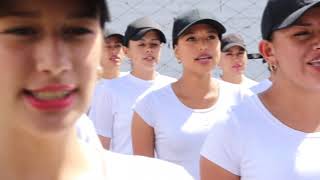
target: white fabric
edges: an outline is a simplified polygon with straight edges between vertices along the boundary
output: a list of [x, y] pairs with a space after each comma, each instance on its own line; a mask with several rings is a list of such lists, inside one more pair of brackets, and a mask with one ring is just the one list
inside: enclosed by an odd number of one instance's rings
[[[97, 98], [100, 98], [101, 94], [101, 93], [105, 93], [103, 91], [103, 86], [106, 86], [104, 85], [108, 83], [113, 79], [107, 79], [101, 78], [103, 79], [99, 79], [97, 82], [93, 93], [91, 103], [92, 101], [92, 103], [97, 101]], [[129, 74], [129, 72], [125, 71], [127, 72], [120, 72], [120, 76], [118, 78], [125, 76]], [[90, 105], [88, 113], [88, 115], [91, 108], [92, 105]], [[116, 77], [115, 79], [117, 79]]]
[[101, 144], [97, 134], [95, 130], [95, 128], [91, 120], [85, 114], [80, 117], [80, 118], [76, 123], [75, 125], [77, 133], [78, 138], [82, 141], [95, 147], [102, 148], [102, 144]]
[[320, 132], [316, 133], [305, 133], [289, 128], [271, 114], [265, 107], [257, 96], [254, 95], [247, 98], [240, 104], [232, 108], [230, 116], [226, 118], [222, 118], [219, 122], [214, 125], [203, 146], [201, 153], [204, 157], [230, 172], [236, 175], [241, 176], [241, 180], [320, 180]]
[[261, 93], [262, 92], [266, 90], [270, 87], [271, 87], [272, 83], [269, 79], [266, 79], [260, 82], [260, 83], [256, 85], [251, 87], [250, 90], [255, 94]]
[[254, 86], [258, 84], [258, 82], [251, 79], [245, 76], [244, 75], [243, 80], [241, 84], [242, 87], [247, 88], [252, 88], [250, 87]]
[[171, 85], [150, 93], [142, 99], [136, 104], [135, 110], [144, 120], [147, 124], [154, 128], [155, 134], [155, 150], [158, 158], [178, 164], [184, 167], [195, 179], [199, 179], [199, 164], [200, 150], [204, 140], [213, 123], [215, 122], [215, 118], [224, 115], [227, 108], [241, 100], [245, 94], [241, 91], [239, 86], [234, 85], [220, 81], [219, 81], [219, 97], [215, 105], [207, 109], [192, 109], [184, 105], [175, 94]]
[[245, 76], [243, 76], [243, 79], [241, 83], [240, 84], [236, 84], [225, 81], [220, 78], [222, 77], [219, 77], [219, 80], [224, 81], [224, 82], [236, 85], [239, 85], [243, 88], [247, 88], [247, 89], [257, 85], [259, 83]]
[[140, 96], [152, 89], [160, 88], [174, 81], [176, 79], [158, 74], [155, 80], [149, 81], [139, 79], [132, 75], [128, 73], [126, 76], [110, 81], [102, 86], [100, 90], [102, 92], [93, 104], [89, 114], [90, 119], [93, 120], [97, 133], [102, 136], [111, 138], [111, 150], [115, 152], [126, 154], [132, 154], [131, 131], [131, 124], [133, 112], [132, 107], [138, 98]]
[[140, 156], [126, 155], [122, 154], [118, 154], [110, 152], [107, 152], [106, 159], [107, 164], [106, 169], [107, 180], [193, 180], [193, 178], [180, 166], [167, 162], [151, 158]]

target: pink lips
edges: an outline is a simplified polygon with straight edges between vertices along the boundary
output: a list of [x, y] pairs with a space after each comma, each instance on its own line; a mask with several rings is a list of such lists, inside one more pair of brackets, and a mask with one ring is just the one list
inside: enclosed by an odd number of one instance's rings
[[[73, 103], [75, 99], [75, 86], [71, 85], [53, 84], [55, 85], [49, 85], [38, 89], [32, 90], [31, 89], [30, 93], [25, 93], [25, 98], [26, 102], [36, 109], [43, 111], [56, 111], [63, 110], [71, 106]], [[40, 93], [58, 93], [60, 92], [69, 92], [64, 96], [59, 98], [45, 99], [40, 99], [33, 94]]]
[[211, 62], [212, 60], [212, 56], [211, 56], [208, 54], [203, 54], [199, 56], [200, 57], [195, 58], [195, 61], [201, 64], [207, 64]]

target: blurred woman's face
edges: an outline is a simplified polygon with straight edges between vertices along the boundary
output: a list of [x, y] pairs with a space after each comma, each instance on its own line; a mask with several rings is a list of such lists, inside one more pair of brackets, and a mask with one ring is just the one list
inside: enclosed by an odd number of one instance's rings
[[133, 69], [139, 71], [154, 71], [156, 67], [160, 60], [161, 48], [160, 34], [156, 31], [152, 30], [148, 32], [142, 37], [142, 39], [136, 41], [130, 40], [129, 43], [129, 47], [125, 47], [125, 51], [127, 56], [131, 61], [133, 66]]
[[99, 17], [95, 12], [91, 12], [86, 8], [89, 1], [66, 0], [16, 0], [5, 13], [0, 13], [0, 81], [2, 84], [0, 91], [2, 97], [0, 105], [0, 119], [1, 127], [7, 127], [9, 126], [26, 130], [33, 133], [41, 132], [43, 133], [60, 131], [72, 126], [74, 122], [80, 115], [86, 111], [90, 95], [93, 88], [96, 77], [96, 69], [102, 54], [103, 41], [102, 30], [99, 23]]
[[234, 46], [223, 52], [222, 53], [221, 58], [219, 64], [219, 65], [223, 71], [223, 74], [236, 75], [243, 75], [245, 71], [247, 63], [247, 54], [245, 49], [239, 46]]

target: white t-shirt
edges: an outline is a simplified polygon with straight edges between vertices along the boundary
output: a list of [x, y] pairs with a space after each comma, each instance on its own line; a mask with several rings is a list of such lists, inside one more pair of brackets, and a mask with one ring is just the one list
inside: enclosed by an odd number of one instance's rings
[[78, 138], [82, 141], [95, 147], [102, 148], [102, 144], [101, 144], [97, 134], [95, 130], [95, 128], [92, 122], [88, 117], [87, 115], [83, 114], [76, 123], [75, 125], [77, 133]]
[[149, 81], [143, 80], [136, 77], [130, 74], [126, 75], [126, 76], [110, 81], [104, 85], [100, 90], [104, 92], [97, 99], [96, 97], [96, 102], [93, 102], [92, 107], [89, 113], [89, 117], [94, 123], [97, 133], [102, 136], [111, 138], [111, 150], [115, 152], [126, 154], [132, 154], [131, 127], [131, 123], [132, 119], [133, 111], [132, 107], [138, 98], [152, 89], [160, 88], [174, 81], [176, 79], [158, 74], [155, 80]]
[[[101, 97], [101, 93], [105, 93], [104, 92], [103, 86], [105, 86], [105, 84], [109, 83], [109, 82], [114, 79], [106, 79], [102, 78], [98, 80], [95, 87], [92, 97], [91, 104], [92, 104], [97, 101], [96, 99]], [[118, 78], [122, 77], [129, 74], [129, 72], [120, 72], [120, 76]], [[90, 105], [88, 113], [88, 115], [90, 110], [92, 106], [93, 105]], [[115, 79], [117, 79], [116, 77]]]
[[167, 162], [159, 160], [153, 158], [149, 158], [141, 156], [126, 155], [122, 154], [118, 154], [110, 152], [107, 152], [106, 156], [106, 160], [107, 164], [106, 169], [107, 180], [193, 180], [190, 174], [187, 173], [183, 167]]
[[241, 180], [320, 180], [320, 132], [316, 133], [304, 133], [290, 128], [274, 117], [265, 107], [257, 96], [254, 95], [247, 98], [240, 104], [232, 108], [229, 117], [220, 120], [213, 127], [205, 142], [201, 152], [201, 155], [228, 171], [236, 175], [241, 176]]
[[223, 116], [228, 108], [242, 99], [245, 94], [241, 91], [239, 86], [234, 85], [220, 81], [219, 81], [219, 97], [215, 105], [207, 109], [192, 109], [184, 105], [175, 94], [171, 85], [169, 85], [161, 89], [152, 92], [147, 95], [136, 104], [135, 110], [144, 120], [147, 124], [154, 128], [155, 136], [155, 149], [157, 157], [160, 159], [172, 162], [183, 166], [195, 179], [199, 179], [199, 167], [200, 149], [212, 125], [215, 121], [215, 117]]
[[256, 85], [251, 87], [250, 90], [255, 94], [261, 93], [262, 92], [268, 89], [272, 84], [272, 82], [268, 79], [266, 79], [260, 82], [260, 83]]
[[243, 76], [243, 80], [242, 80], [241, 84], [236, 84], [225, 81], [221, 79], [221, 77], [218, 79], [227, 83], [228, 83], [236, 85], [239, 85], [243, 88], [247, 88], [247, 89], [257, 85], [259, 83], [245, 76]]

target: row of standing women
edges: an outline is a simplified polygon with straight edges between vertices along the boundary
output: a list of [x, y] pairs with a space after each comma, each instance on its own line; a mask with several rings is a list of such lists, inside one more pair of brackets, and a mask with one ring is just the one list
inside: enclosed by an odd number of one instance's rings
[[[272, 76], [272, 86], [267, 90], [249, 91], [221, 80], [239, 81], [239, 77], [233, 78], [226, 73], [222, 75], [220, 80], [212, 78], [212, 69], [227, 62], [220, 62], [221, 52], [226, 56], [238, 56], [246, 53], [246, 49], [242, 41], [233, 36], [223, 36], [226, 30], [222, 23], [206, 11], [195, 9], [182, 13], [174, 19], [172, 35], [172, 47], [176, 58], [183, 68], [181, 77], [177, 81], [158, 74], [154, 69], [159, 60], [161, 44], [167, 41], [158, 25], [148, 18], [141, 18], [129, 24], [123, 38], [124, 51], [132, 63], [132, 71], [127, 75], [117, 79], [103, 83], [102, 94], [93, 101], [93, 106], [89, 114], [105, 147], [116, 152], [154, 157], [181, 165], [196, 179], [206, 179], [223, 179], [227, 180], [244, 179], [318, 179], [320, 175], [320, 166], [316, 164], [320, 157], [316, 152], [320, 151], [319, 138], [320, 121], [317, 117], [317, 103], [316, 99], [319, 94], [319, 59], [320, 55], [319, 20], [319, 1], [307, 1], [273, 0], [267, 2], [262, 21], [262, 35], [263, 39], [259, 45], [259, 50], [269, 65]], [[238, 69], [243, 65], [239, 63], [234, 66]], [[199, 166], [201, 152], [201, 169]]]

